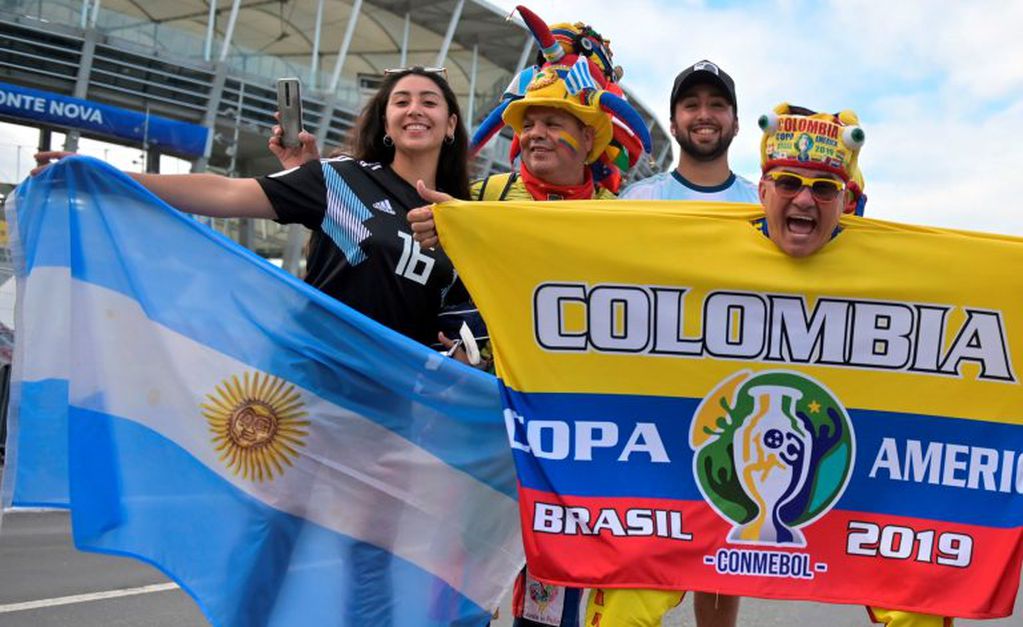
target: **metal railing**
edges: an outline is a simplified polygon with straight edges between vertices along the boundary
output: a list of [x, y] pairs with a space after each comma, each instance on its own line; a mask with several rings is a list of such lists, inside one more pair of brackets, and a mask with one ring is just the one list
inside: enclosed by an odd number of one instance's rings
[[[209, 87], [212, 82], [214, 69], [210, 64], [193, 64], [186, 58], [174, 58], [169, 55], [154, 55], [152, 51], [111, 36], [104, 36], [97, 45], [89, 85], [89, 97], [136, 110], [148, 109], [153, 113], [198, 124], [209, 105]], [[0, 19], [0, 36], [7, 44], [0, 51], [0, 80], [32, 85], [63, 93], [72, 92], [81, 58], [83, 38], [69, 27], [42, 28], [41, 21], [15, 22]], [[276, 94], [273, 80], [255, 76], [229, 73], [221, 102], [222, 122], [226, 125], [235, 122], [235, 114], [223, 115], [230, 109], [232, 113], [240, 91], [244, 90], [240, 120], [250, 131], [266, 134], [273, 123], [272, 115], [276, 109]], [[336, 106], [327, 135], [327, 144], [340, 145], [357, 116], [356, 107], [342, 100]], [[303, 98], [306, 128], [314, 133], [323, 121], [324, 101], [308, 91]]]
[[[204, 57], [206, 45], [204, 38], [167, 24], [157, 23], [112, 11], [101, 4], [96, 26], [104, 35], [149, 51], [159, 57], [169, 57], [178, 62], [211, 68], [210, 61]], [[5, 0], [0, 6], [0, 19], [26, 25], [49, 29], [56, 26], [71, 29], [80, 29], [83, 3], [79, 0]], [[235, 73], [271, 80], [284, 76], [309, 76], [309, 65], [300, 65], [279, 57], [233, 45], [226, 62]], [[358, 103], [358, 90], [354, 81], [346, 81], [338, 90], [339, 101], [353, 105]], [[330, 75], [317, 68], [317, 85], [325, 84]], [[223, 38], [214, 37], [212, 50], [219, 50]]]
[[[95, 49], [87, 97], [120, 106], [199, 124], [210, 105], [209, 92], [216, 68], [203, 57], [204, 39], [168, 25], [142, 21], [100, 7], [97, 26], [101, 35]], [[67, 94], [73, 91], [84, 44], [80, 0], [4, 0], [0, 5], [0, 80], [34, 86]], [[308, 69], [268, 55], [234, 48], [228, 58], [229, 69], [219, 107], [216, 125], [220, 131], [237, 126], [247, 134], [265, 137], [273, 123], [276, 100], [274, 80], [283, 75], [308, 76]], [[355, 82], [343, 77], [327, 135], [328, 145], [342, 145], [349, 130], [353, 127], [363, 95]], [[474, 159], [472, 171], [477, 176], [508, 170], [509, 138], [498, 136]], [[324, 94], [308, 91], [302, 97], [306, 129], [314, 133], [324, 121]], [[495, 105], [507, 84], [504, 78], [494, 83], [487, 92], [491, 97], [477, 100], [477, 122]], [[283, 230], [273, 223], [257, 224], [257, 239], [283, 243]], [[215, 149], [221, 156], [211, 162], [211, 170], [225, 172], [225, 149], [231, 142], [216, 134]], [[641, 179], [664, 167], [664, 163], [652, 168], [645, 158], [630, 174], [629, 180]], [[239, 230], [236, 221], [216, 226], [232, 234]], [[319, 84], [329, 82], [321, 77]]]

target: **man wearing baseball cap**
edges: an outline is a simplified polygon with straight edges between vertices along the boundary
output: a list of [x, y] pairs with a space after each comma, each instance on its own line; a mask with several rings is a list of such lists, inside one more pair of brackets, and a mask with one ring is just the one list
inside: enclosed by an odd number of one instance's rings
[[624, 190], [621, 199], [668, 200], [693, 200], [758, 203], [756, 186], [751, 182], [732, 173], [728, 161], [728, 149], [739, 129], [734, 81], [724, 70], [711, 61], [702, 60], [683, 70], [675, 79], [670, 97], [671, 133], [678, 143], [680, 154], [677, 168], [635, 183]]
[[[715, 63], [704, 59], [681, 71], [675, 79], [670, 97], [671, 133], [678, 143], [681, 152], [677, 168], [635, 183], [625, 189], [619, 198], [634, 200], [692, 200], [755, 203], [759, 202], [756, 186], [748, 180], [733, 173], [728, 163], [728, 149], [739, 128], [734, 80]], [[612, 617], [605, 624], [617, 625], [619, 620], [631, 620], [627, 624], [641, 624], [644, 616], [657, 621], [661, 615], [681, 602], [685, 592], [618, 590], [598, 590], [591, 595], [587, 609], [587, 624], [599, 616]], [[697, 627], [735, 627], [740, 597], [698, 592], [694, 596], [694, 610]]]

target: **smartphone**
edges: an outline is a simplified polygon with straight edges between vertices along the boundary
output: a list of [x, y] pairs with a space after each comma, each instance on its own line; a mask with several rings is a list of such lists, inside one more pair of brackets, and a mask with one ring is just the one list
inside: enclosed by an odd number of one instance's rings
[[299, 78], [282, 78], [277, 80], [277, 101], [280, 114], [280, 125], [283, 131], [282, 142], [285, 147], [291, 148], [298, 147], [300, 143], [298, 136], [303, 127], [302, 116], [301, 84]]

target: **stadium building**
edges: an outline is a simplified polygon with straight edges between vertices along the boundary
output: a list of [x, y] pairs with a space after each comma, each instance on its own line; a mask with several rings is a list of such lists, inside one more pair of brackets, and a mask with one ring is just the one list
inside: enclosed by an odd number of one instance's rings
[[[364, 100], [377, 89], [385, 69], [415, 65], [445, 68], [472, 130], [499, 99], [512, 77], [535, 58], [536, 48], [524, 25], [490, 4], [476, 0], [175, 0], [2, 0], [0, 12], [0, 120], [39, 128], [37, 146], [19, 146], [0, 139], [0, 151], [17, 154], [20, 165], [2, 171], [6, 191], [25, 173], [36, 148], [76, 148], [79, 136], [128, 146], [137, 151], [136, 168], [157, 173], [170, 156], [190, 161], [192, 171], [208, 170], [235, 176], [256, 176], [279, 168], [266, 146], [276, 107], [276, 78], [299, 77], [303, 84], [304, 127], [316, 135], [325, 152], [342, 144]], [[297, 270], [299, 233], [293, 232], [289, 246], [286, 229], [268, 221], [219, 220], [213, 225], [266, 257], [286, 257], [289, 269]], [[651, 128], [654, 160], [642, 159], [630, 176], [637, 179], [671, 166], [671, 139], [642, 103], [632, 100]], [[474, 174], [506, 170], [510, 138], [506, 130], [475, 158]]]

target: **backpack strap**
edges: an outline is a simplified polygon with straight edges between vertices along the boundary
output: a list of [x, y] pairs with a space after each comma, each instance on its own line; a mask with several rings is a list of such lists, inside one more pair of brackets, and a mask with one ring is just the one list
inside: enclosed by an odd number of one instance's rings
[[477, 196], [474, 200], [493, 201], [500, 201], [504, 200], [512, 186], [518, 178], [518, 172], [509, 172], [490, 176], [483, 180]]

